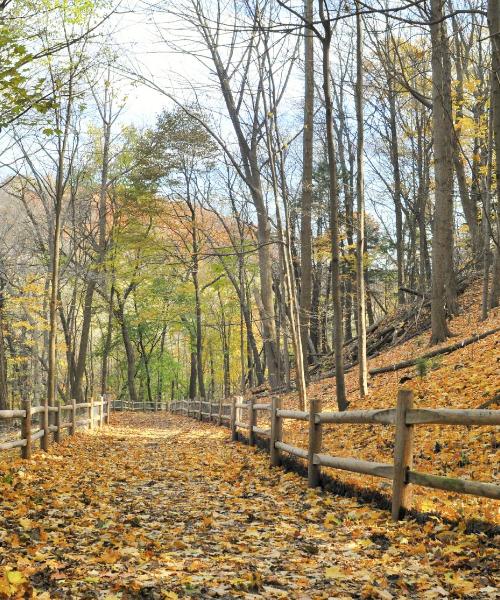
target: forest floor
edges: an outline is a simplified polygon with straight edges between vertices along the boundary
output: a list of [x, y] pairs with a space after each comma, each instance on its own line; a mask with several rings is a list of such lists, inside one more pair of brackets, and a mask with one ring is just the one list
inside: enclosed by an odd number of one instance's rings
[[[428, 360], [425, 366], [427, 372], [420, 377], [415, 366], [374, 376], [369, 379], [369, 394], [365, 399], [359, 396], [358, 373], [356, 367], [345, 376], [350, 410], [395, 408], [397, 394], [402, 378], [411, 380], [404, 382], [404, 387], [413, 389], [415, 395], [414, 404], [415, 408], [477, 408], [500, 392], [500, 332], [449, 354]], [[496, 427], [423, 425], [415, 427], [414, 460], [415, 470], [441, 475], [498, 483], [500, 476], [500, 441]], [[323, 429], [323, 452], [336, 456], [346, 456], [387, 463], [392, 463], [394, 432], [393, 426], [373, 425], [326, 425]], [[413, 486], [414, 505], [417, 510], [428, 513], [433, 511], [451, 520], [483, 520], [493, 523], [500, 523], [499, 503], [494, 500], [457, 494]], [[500, 326], [500, 309], [491, 310], [487, 320], [480, 322], [481, 290], [480, 285], [473, 285], [460, 298], [461, 314], [450, 322], [450, 328], [455, 336], [441, 345], [444, 347]], [[418, 357], [429, 351], [430, 332], [426, 331], [419, 336], [387, 350], [369, 361], [369, 368], [379, 367]], [[343, 471], [329, 471], [339, 485], [355, 486], [377, 492], [390, 499], [391, 487], [385, 480]], [[312, 382], [308, 389], [309, 398], [321, 398], [323, 410], [337, 410], [335, 396], [335, 377]], [[308, 424], [303, 422], [285, 420], [284, 441], [303, 448], [307, 447]], [[296, 392], [282, 396], [283, 408], [298, 408], [298, 398]], [[264, 414], [262, 424], [266, 423]]]
[[15, 460], [0, 465], [0, 598], [171, 599], [192, 597], [197, 598], [398, 599], [497, 598], [497, 546], [484, 534], [466, 534], [462, 526], [452, 526], [434, 517], [423, 525], [411, 520], [392, 523], [388, 512], [350, 498], [338, 497], [319, 489], [309, 490], [305, 479], [279, 468], [269, 469], [267, 454], [229, 440], [228, 429], [166, 414], [125, 413], [113, 416], [112, 426], [98, 432], [80, 434], [51, 447], [48, 453], [37, 452], [28, 463]]

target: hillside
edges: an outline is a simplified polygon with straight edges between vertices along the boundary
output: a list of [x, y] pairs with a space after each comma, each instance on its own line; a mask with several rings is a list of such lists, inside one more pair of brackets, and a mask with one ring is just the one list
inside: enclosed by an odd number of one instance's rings
[[[415, 407], [477, 408], [500, 392], [500, 334], [496, 333], [454, 352], [428, 361], [424, 367], [429, 371], [422, 376], [418, 375], [416, 366], [371, 377], [368, 397], [361, 399], [358, 390], [357, 369], [353, 369], [347, 374], [346, 379], [350, 409], [391, 408], [395, 406], [397, 392], [403, 379], [405, 386], [415, 390]], [[429, 426], [417, 426], [415, 434], [415, 464], [418, 470], [444, 475], [494, 482], [499, 480], [499, 441], [492, 427]], [[334, 455], [384, 461], [389, 460], [392, 452], [393, 434], [392, 427], [381, 425], [327, 425], [323, 431], [324, 451]], [[500, 515], [496, 501], [414, 487], [414, 502], [417, 509], [426, 512], [438, 512], [451, 519], [461, 518], [498, 521]], [[479, 321], [480, 286], [472, 285], [460, 298], [461, 314], [452, 320], [451, 328], [456, 337], [440, 345], [444, 347], [473, 335], [482, 333], [500, 326], [500, 309], [493, 310], [486, 321]], [[429, 332], [425, 331], [407, 342], [394, 346], [369, 361], [370, 369], [416, 358], [429, 351]], [[321, 398], [324, 410], [336, 410], [334, 377], [310, 383], [309, 398]], [[342, 483], [368, 487], [383, 493], [390, 488], [389, 484], [378, 479], [346, 472], [329, 470], [329, 474]], [[308, 424], [286, 420], [285, 424], [284, 441], [305, 448]], [[298, 408], [298, 399], [295, 393], [282, 396], [283, 407]]]

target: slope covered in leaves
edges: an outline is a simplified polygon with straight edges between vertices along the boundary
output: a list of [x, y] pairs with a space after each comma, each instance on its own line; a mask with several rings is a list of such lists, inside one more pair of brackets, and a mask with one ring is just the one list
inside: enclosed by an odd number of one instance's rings
[[[346, 376], [346, 383], [351, 410], [395, 407], [398, 390], [403, 379], [404, 386], [415, 390], [415, 407], [477, 408], [500, 392], [500, 334], [495, 334], [455, 352], [432, 359], [410, 368], [373, 376], [369, 382], [369, 395], [363, 399], [359, 396], [357, 369], [353, 369]], [[423, 425], [415, 428], [414, 461], [416, 470], [447, 476], [453, 476], [488, 482], [498, 482], [500, 474], [498, 431], [491, 427], [439, 426]], [[326, 425], [323, 434], [323, 451], [336, 456], [347, 456], [392, 463], [394, 427], [379, 425]], [[475, 519], [499, 522], [498, 501], [414, 487], [414, 504], [417, 509], [426, 512], [437, 512], [451, 519]], [[500, 309], [493, 310], [486, 321], [479, 321], [480, 291], [479, 287], [471, 287], [461, 297], [461, 314], [451, 322], [450, 327], [455, 336], [441, 345], [443, 347], [500, 326]], [[427, 332], [384, 353], [369, 361], [369, 368], [380, 367], [419, 357], [429, 351], [429, 333]], [[339, 471], [329, 472], [341, 482], [369, 488], [390, 496], [390, 484], [379, 479]], [[312, 382], [309, 388], [309, 398], [321, 398], [324, 410], [336, 410], [335, 391], [335, 378]], [[307, 446], [307, 425], [299, 422], [285, 421], [285, 441], [303, 447]], [[297, 408], [298, 402], [296, 394], [288, 394], [282, 398], [283, 406]]]
[[452, 528], [435, 519], [422, 526], [410, 521], [392, 524], [387, 512], [317, 490], [308, 490], [304, 479], [280, 469], [269, 469], [267, 455], [228, 440], [228, 430], [176, 416], [125, 414], [115, 417], [113, 426], [98, 434], [83, 434], [67, 439], [47, 454], [39, 453], [28, 463], [1, 463], [0, 496], [0, 598], [100, 598], [110, 600], [117, 598], [295, 598], [299, 599], [354, 598], [389, 600], [393, 598], [495, 598], [495, 542], [483, 535], [467, 535], [459, 528]]

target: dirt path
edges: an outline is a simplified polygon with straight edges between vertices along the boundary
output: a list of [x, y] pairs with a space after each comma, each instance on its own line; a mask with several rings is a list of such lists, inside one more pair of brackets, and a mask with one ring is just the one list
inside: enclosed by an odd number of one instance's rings
[[228, 441], [228, 430], [173, 416], [128, 414], [115, 418], [115, 425], [102, 433], [77, 436], [52, 449], [49, 455], [38, 454], [28, 466], [18, 462], [0, 467], [0, 598], [155, 598], [382, 598], [495, 598], [495, 548], [493, 540], [452, 530], [436, 520], [423, 526], [410, 522], [391, 524], [388, 513], [350, 500], [307, 489], [304, 479], [278, 469], [269, 470], [266, 455]]

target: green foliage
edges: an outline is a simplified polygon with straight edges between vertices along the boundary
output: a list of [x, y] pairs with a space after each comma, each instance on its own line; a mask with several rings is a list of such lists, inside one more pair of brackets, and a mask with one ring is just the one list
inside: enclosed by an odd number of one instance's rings
[[420, 357], [417, 361], [415, 367], [418, 376], [421, 378], [425, 377], [429, 372], [429, 371], [434, 370], [439, 368], [441, 364], [441, 357], [437, 356], [432, 358]]

